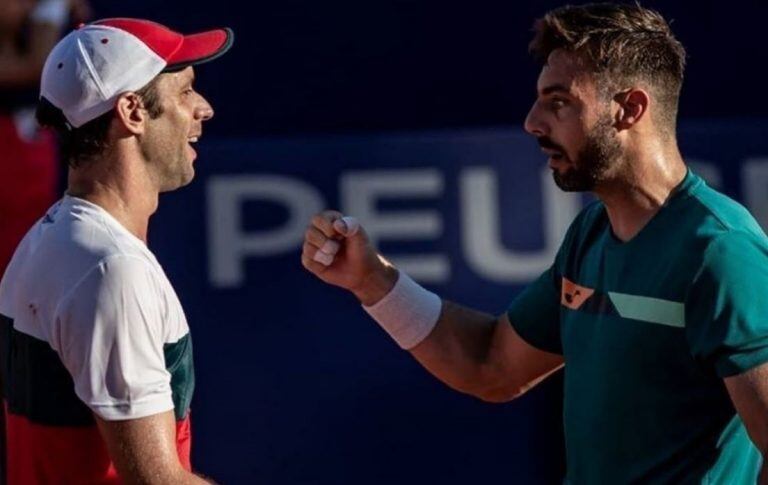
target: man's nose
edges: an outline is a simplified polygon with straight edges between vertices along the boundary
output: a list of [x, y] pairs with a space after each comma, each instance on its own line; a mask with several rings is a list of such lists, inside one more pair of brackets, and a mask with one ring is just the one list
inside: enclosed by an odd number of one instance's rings
[[201, 95], [201, 102], [195, 109], [194, 115], [196, 119], [204, 121], [211, 119], [214, 115], [214, 111], [211, 105]]
[[524, 122], [524, 127], [525, 131], [537, 137], [543, 136], [548, 133], [547, 125], [545, 124], [540, 115], [540, 110], [538, 107], [538, 103], [534, 103], [527, 115]]

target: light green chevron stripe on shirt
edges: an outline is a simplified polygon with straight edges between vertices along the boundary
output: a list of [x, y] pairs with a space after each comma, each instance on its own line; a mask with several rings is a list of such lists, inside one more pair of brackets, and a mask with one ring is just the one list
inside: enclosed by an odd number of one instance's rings
[[612, 292], [608, 292], [609, 297], [614, 306], [621, 317], [680, 328], [685, 328], [684, 303], [654, 298]]

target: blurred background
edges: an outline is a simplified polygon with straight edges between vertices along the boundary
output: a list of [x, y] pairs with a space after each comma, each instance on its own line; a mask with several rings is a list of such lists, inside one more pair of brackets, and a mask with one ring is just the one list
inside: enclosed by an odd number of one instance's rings
[[[411, 0], [236, 2], [75, 0], [63, 31], [85, 18], [124, 16], [149, 18], [186, 33], [226, 25], [236, 32], [235, 46], [225, 57], [197, 68], [197, 87], [217, 110], [198, 145], [197, 178], [188, 188], [163, 196], [150, 230], [150, 243], [177, 290], [193, 330], [198, 386], [192, 409], [194, 433], [193, 462], [199, 471], [225, 484], [408, 484], [561, 483], [564, 467], [561, 417], [562, 377], [558, 375], [513, 403], [486, 404], [448, 389], [426, 373], [364, 314], [351, 296], [320, 283], [300, 267], [300, 245], [309, 216], [326, 207], [359, 216], [383, 251], [419, 281], [448, 298], [493, 313], [501, 313], [518, 291], [548, 266], [569, 222], [588, 197], [561, 194], [554, 186], [536, 142], [520, 129], [534, 96], [538, 68], [526, 55], [532, 21], [560, 1], [454, 2]], [[643, 1], [663, 13], [689, 52], [678, 133], [684, 157], [711, 184], [743, 202], [768, 228], [768, 98], [763, 87], [768, 72], [764, 30], [768, 3], [756, 0], [681, 2]], [[6, 21], [36, 3], [32, 0], [0, 0], [0, 106], [0, 184], [0, 232], [6, 252], [58, 194], [54, 139], [31, 126], [28, 107], [35, 102], [35, 39], [43, 39], [27, 21]], [[9, 75], [27, 61], [27, 74]]]

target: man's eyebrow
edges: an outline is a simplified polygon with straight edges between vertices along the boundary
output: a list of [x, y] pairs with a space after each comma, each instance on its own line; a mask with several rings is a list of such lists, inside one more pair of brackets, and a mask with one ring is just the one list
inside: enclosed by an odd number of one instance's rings
[[570, 93], [570, 89], [564, 85], [560, 84], [552, 84], [541, 89], [541, 95], [544, 96], [551, 94], [555, 92], [562, 92], [568, 94]]

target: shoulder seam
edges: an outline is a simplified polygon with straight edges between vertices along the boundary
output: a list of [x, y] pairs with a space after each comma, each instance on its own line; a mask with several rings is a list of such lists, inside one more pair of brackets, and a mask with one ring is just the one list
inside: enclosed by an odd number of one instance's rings
[[[734, 230], [733, 226], [724, 221], [721, 216], [716, 213], [700, 198], [700, 190], [695, 190], [691, 195], [699, 204], [699, 205], [703, 207], [706, 212], [714, 218], [720, 225], [722, 229], [729, 232]], [[719, 236], [715, 239], [717, 239], [721, 236]]]
[[[752, 235], [748, 232], [727, 226], [725, 226], [727, 230], [712, 238], [708, 243], [703, 255], [701, 265], [694, 275], [691, 281], [693, 282], [697, 281], [705, 270], [710, 259], [710, 255], [714, 247], [718, 245], [724, 238], [738, 234], [742, 234], [748, 238]], [[686, 301], [688, 297], [686, 293]]]

